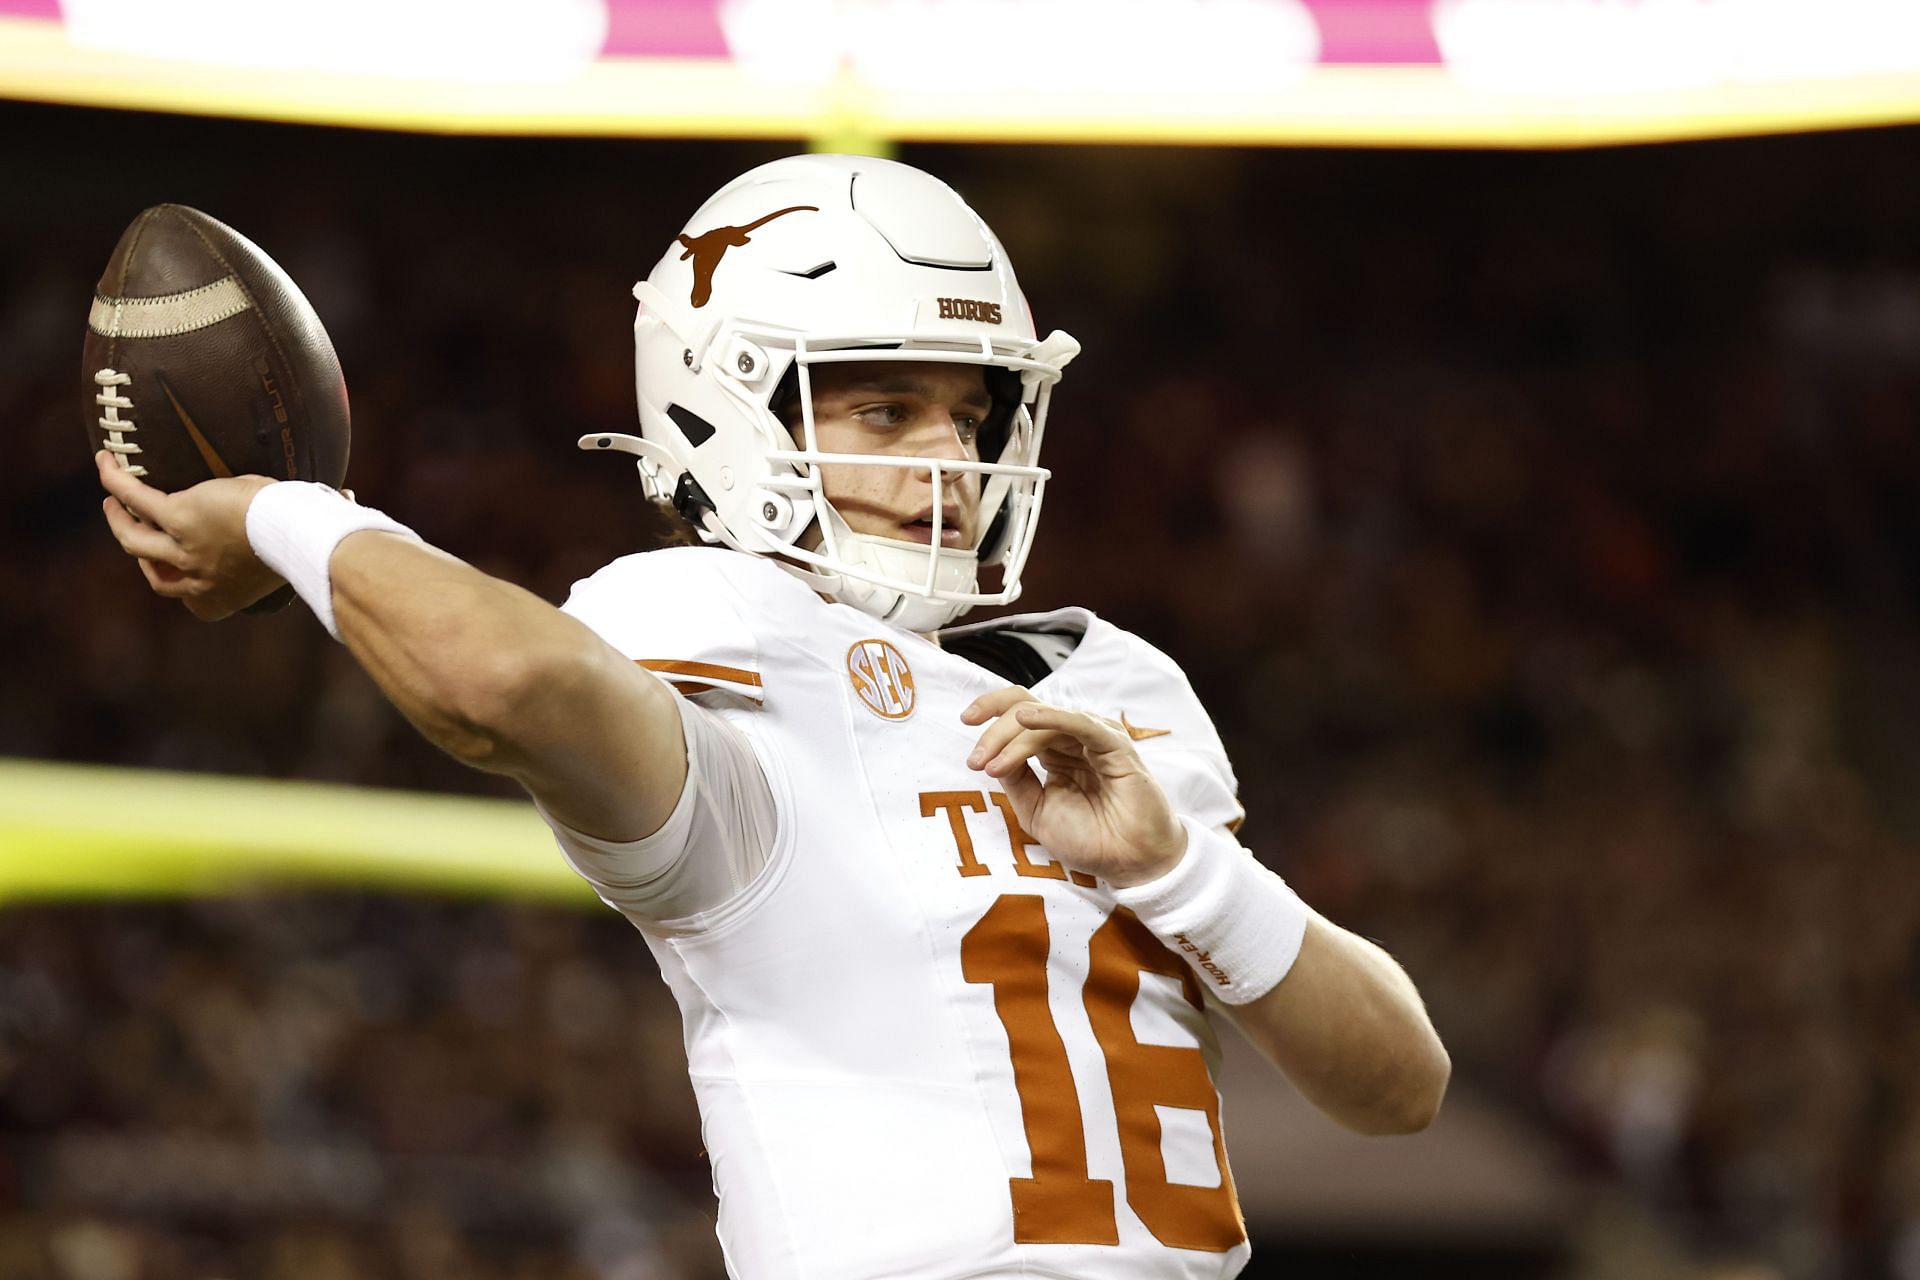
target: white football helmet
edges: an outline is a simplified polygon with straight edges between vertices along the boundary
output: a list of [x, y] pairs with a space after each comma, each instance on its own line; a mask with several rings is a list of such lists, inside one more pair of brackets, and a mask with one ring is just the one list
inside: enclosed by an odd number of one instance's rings
[[[1052, 386], [1080, 345], [1063, 332], [1039, 341], [1024, 297], [995, 235], [949, 186], [911, 166], [869, 157], [803, 154], [763, 165], [730, 182], [702, 206], [634, 294], [639, 303], [635, 334], [640, 437], [601, 433], [580, 438], [580, 447], [634, 453], [648, 496], [669, 500], [710, 542], [772, 557], [824, 595], [911, 630], [936, 629], [972, 606], [1015, 600], [1050, 474], [1037, 464]], [[985, 365], [997, 408], [981, 438], [980, 460], [821, 452], [816, 437], [809, 370], [820, 363], [883, 360], [948, 362]], [[853, 533], [823, 491], [821, 464], [903, 467], [928, 472], [935, 506], [931, 544]], [[980, 474], [981, 498], [974, 546], [942, 547], [946, 487], [958, 471]], [[775, 411], [775, 396], [796, 387], [803, 437], [797, 442]], [[981, 591], [976, 572], [981, 563], [1002, 567], [998, 590]], [[818, 526], [817, 546], [800, 545], [808, 529]]]

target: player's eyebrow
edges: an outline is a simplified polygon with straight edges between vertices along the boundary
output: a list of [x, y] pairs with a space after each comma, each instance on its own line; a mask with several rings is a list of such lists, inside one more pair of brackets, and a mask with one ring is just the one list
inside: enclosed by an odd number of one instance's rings
[[[834, 389], [839, 394], [913, 395], [931, 398], [929, 380], [910, 374], [893, 373], [858, 377]], [[958, 403], [969, 408], [991, 409], [992, 397], [982, 388], [970, 389]]]

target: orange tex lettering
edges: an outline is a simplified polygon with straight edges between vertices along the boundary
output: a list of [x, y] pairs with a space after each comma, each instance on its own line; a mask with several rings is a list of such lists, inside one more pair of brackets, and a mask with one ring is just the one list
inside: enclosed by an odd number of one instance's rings
[[991, 874], [993, 869], [980, 861], [966, 818], [965, 812], [985, 813], [989, 797], [1001, 819], [1012, 870], [1017, 876], [1069, 881], [1082, 887], [1093, 887], [1098, 883], [1094, 876], [1067, 868], [1057, 860], [1033, 861], [1026, 852], [1038, 844], [1020, 825], [1010, 799], [1003, 793], [995, 792], [990, 795], [977, 791], [934, 791], [918, 793], [920, 816], [927, 819], [943, 813], [948, 821], [958, 860], [956, 870], [963, 878]]

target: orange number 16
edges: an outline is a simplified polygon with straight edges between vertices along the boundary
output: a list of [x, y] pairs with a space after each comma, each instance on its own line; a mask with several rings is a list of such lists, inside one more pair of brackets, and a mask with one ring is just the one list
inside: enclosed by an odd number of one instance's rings
[[[1226, 1161], [1217, 1096], [1199, 1049], [1142, 1044], [1133, 1033], [1130, 1012], [1144, 972], [1180, 979], [1187, 999], [1198, 1008], [1203, 1000], [1186, 964], [1166, 949], [1132, 913], [1121, 907], [1092, 935], [1083, 1003], [1105, 1059], [1116, 1115], [1129, 1206], [1159, 1242], [1171, 1247], [1223, 1253], [1246, 1238]], [[996, 1011], [1006, 1031], [1033, 1176], [1009, 1179], [1017, 1243], [1118, 1244], [1112, 1182], [1089, 1177], [1082, 1113], [1063, 1041], [1048, 1009], [1047, 968], [1050, 940], [1042, 897], [1029, 894], [1004, 894], [962, 938], [961, 961], [966, 982], [992, 985]], [[1222, 1180], [1215, 1188], [1170, 1183], [1161, 1158], [1161, 1127], [1156, 1105], [1205, 1111]]]

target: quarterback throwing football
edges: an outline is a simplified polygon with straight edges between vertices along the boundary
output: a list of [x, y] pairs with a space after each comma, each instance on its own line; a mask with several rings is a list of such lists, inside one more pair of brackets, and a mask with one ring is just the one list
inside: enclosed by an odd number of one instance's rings
[[1414, 1132], [1436, 1114], [1450, 1067], [1412, 983], [1382, 950], [1325, 921], [1236, 843], [1237, 785], [1217, 735], [1177, 665], [1141, 640], [1078, 608], [950, 628], [967, 608], [1015, 598], [1048, 478], [1038, 461], [1051, 393], [1078, 344], [1062, 332], [1039, 338], [1001, 244], [952, 189], [910, 166], [857, 157], [801, 156], [755, 168], [708, 200], [635, 292], [640, 434], [587, 436], [582, 447], [634, 454], [645, 490], [692, 522], [705, 544], [621, 558], [579, 584], [562, 610], [422, 543], [402, 525], [323, 486], [240, 476], [162, 495], [100, 455], [108, 522], [156, 591], [221, 618], [288, 581], [424, 735], [465, 762], [521, 781], [576, 870], [647, 939], [677, 999], [720, 1204], [720, 1235], [731, 1273], [743, 1278], [1228, 1277], [1249, 1251], [1229, 1169], [1214, 1078], [1217, 1017], [1233, 1021], [1317, 1107], [1362, 1133]]

